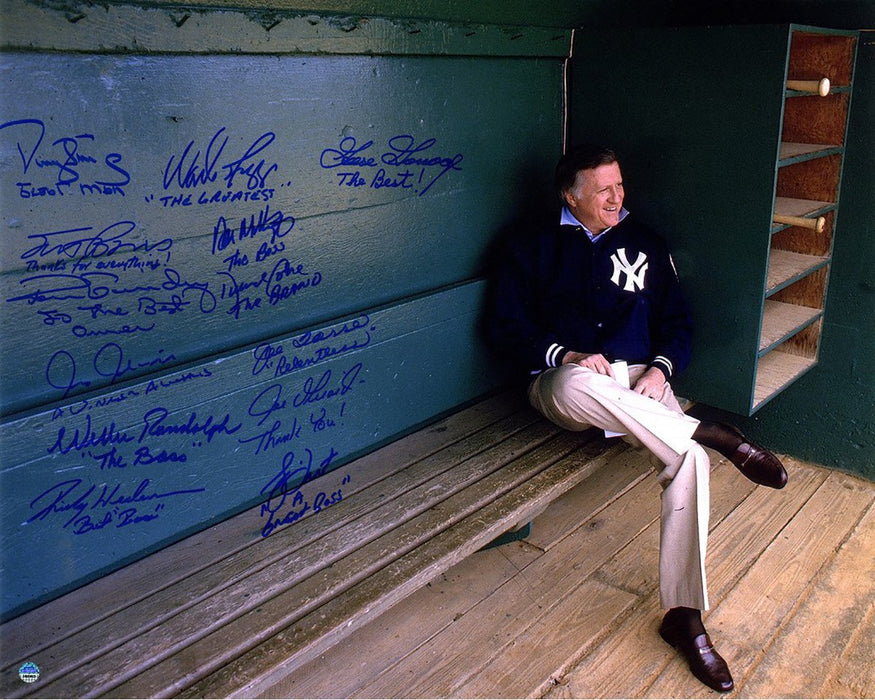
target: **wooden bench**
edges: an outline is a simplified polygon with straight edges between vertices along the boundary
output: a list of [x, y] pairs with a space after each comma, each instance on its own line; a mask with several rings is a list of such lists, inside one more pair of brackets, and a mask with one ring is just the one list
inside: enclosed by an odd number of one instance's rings
[[[608, 461], [623, 445], [606, 441], [600, 431], [565, 433], [543, 420], [516, 395], [502, 394], [477, 403], [285, 494], [274, 494], [284, 519], [294, 519], [295, 497], [304, 513], [297, 522], [272, 529], [263, 507], [254, 508], [162, 550], [0, 626], [4, 670], [1, 690], [4, 697], [160, 696], [213, 697], [258, 695], [447, 569], [535, 515]], [[17, 674], [24, 662], [33, 662], [41, 669], [38, 681], [26, 685]]]

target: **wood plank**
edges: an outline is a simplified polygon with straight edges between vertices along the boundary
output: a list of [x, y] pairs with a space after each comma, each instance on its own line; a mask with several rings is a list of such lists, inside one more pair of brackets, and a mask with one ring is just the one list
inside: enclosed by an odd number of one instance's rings
[[816, 365], [817, 359], [789, 353], [776, 349], [759, 359], [757, 364], [756, 383], [753, 404], [756, 408], [773, 397], [789, 384]]
[[[260, 532], [265, 520], [257, 506], [189, 537], [12, 620], [0, 625], [0, 635], [3, 639], [2, 666], [26, 660], [65, 636], [69, 636], [174, 584], [180, 583], [231, 556], [261, 539]], [[514, 394], [507, 392], [481, 401], [358, 459], [350, 468], [355, 470], [356, 480], [343, 492], [349, 497], [385, 478], [441, 451], [458, 441], [469, 439], [464, 449], [472, 449], [471, 436], [489, 425], [495, 430], [494, 441], [502, 441], [509, 433], [498, 422], [522, 410], [529, 411]], [[331, 493], [339, 487], [343, 476], [332, 472], [312, 482], [315, 489]], [[521, 427], [536, 419], [530, 412], [531, 418], [512, 424]], [[303, 546], [309, 538], [299, 531], [299, 546]], [[313, 515], [309, 513], [295, 525], [300, 529], [302, 522]], [[294, 548], [295, 542], [283, 542], [281, 546]], [[58, 619], [64, 620], [63, 629], [58, 629]]]
[[594, 580], [587, 580], [544, 614], [537, 616], [523, 629], [505, 637], [500, 653], [490, 659], [488, 663], [461, 684], [455, 685], [447, 695], [451, 697], [474, 698], [483, 697], [498, 698], [541, 697], [587, 649], [599, 641], [616, 622], [639, 599], [635, 595]]
[[837, 145], [803, 143], [783, 142], [780, 145], [780, 153], [779, 157], [780, 161], [788, 161], [803, 156], [816, 157], [819, 153], [824, 152], [828, 153], [842, 147]]
[[303, 12], [281, 12], [275, 4], [247, 11], [236, 8], [217, 8], [196, 0], [197, 11], [155, 7], [109, 6], [98, 12], [89, 7], [77, 7], [74, 22], [72, 12], [15, 2], [5, 11], [3, 41], [5, 47], [78, 51], [103, 51], [110, 45], [115, 51], [224, 53], [401, 54], [450, 55], [567, 56], [570, 44], [570, 31], [556, 28], [522, 27], [513, 28], [425, 19], [396, 19], [376, 17], [335, 17]]
[[[706, 563], [712, 612], [704, 618], [721, 653], [727, 636], [718, 625], [712, 625], [711, 618], [725, 605], [724, 600], [733, 586], [749, 569], [764, 550], [799, 511], [826, 478], [822, 470], [811, 470], [791, 464], [791, 480], [777, 499], [773, 491], [759, 487], [754, 489], [716, 525], [710, 536]], [[676, 663], [676, 653], [658, 637], [657, 629], [663, 612], [657, 596], [652, 594], [643, 599], [643, 604], [608, 639], [580, 662], [563, 681], [565, 691], [574, 697], [642, 697], [669, 664]], [[696, 680], [692, 679], [685, 687], [682, 694], [697, 693], [700, 689]], [[725, 486], [719, 486], [717, 491], [725, 495], [733, 479], [729, 477]], [[731, 474], [729, 464], [724, 466], [721, 480]], [[730, 505], [737, 500], [730, 494]]]
[[619, 452], [604, 469], [600, 470], [584, 481], [581, 485], [565, 494], [550, 505], [549, 517], [538, 519], [530, 535], [526, 538], [529, 543], [545, 551], [550, 549], [580, 526], [580, 524], [621, 496], [627, 490], [633, 487], [653, 470], [646, 458], [642, 458], [642, 454], [630, 448]]
[[442, 633], [414, 651], [401, 662], [364, 687], [356, 697], [391, 697], [402, 687], [406, 696], [444, 697], [454, 688], [460, 670], [468, 668], [471, 658], [478, 658], [481, 664], [490, 657], [496, 641], [514, 635], [516, 630], [563, 598], [604, 561], [628, 544], [630, 527], [633, 533], [658, 514], [658, 487], [654, 477], [648, 477], [599, 513], [583, 522], [573, 534], [545, 553], [510, 584], [503, 587]]
[[[472, 555], [421, 588], [313, 660], [301, 666], [276, 685], [265, 690], [259, 697], [274, 698], [350, 697], [365, 684], [392, 664], [451, 624], [519, 572], [518, 564], [505, 557], [505, 549], [492, 548]], [[516, 556], [525, 556], [529, 562], [541, 554], [530, 547]]]
[[776, 214], [791, 216], [805, 217], [817, 213], [821, 213], [830, 207], [834, 207], [834, 203], [829, 202], [787, 197], [777, 197], [776, 195], [774, 209]]
[[660, 674], [673, 655], [673, 651], [658, 636], [657, 629], [662, 613], [658, 599], [648, 595], [619, 627], [611, 630], [610, 636], [588, 654], [563, 677], [550, 697], [573, 698], [604, 698], [621, 697], [630, 698], [641, 697], [645, 690]]
[[[10, 367], [1, 378], [0, 407], [5, 415], [118, 383], [111, 362], [121, 364], [126, 381], [316, 326], [476, 278], [493, 233], [504, 225], [499, 213], [513, 203], [513, 191], [467, 162], [489, 161], [493, 171], [515, 179], [521, 154], [502, 149], [465, 126], [466, 107], [475, 102], [500, 139], [517, 142], [542, 176], [551, 169], [559, 150], [561, 61], [378, 56], [212, 55], [99, 55], [20, 52], [5, 53], [2, 90], [8, 97], [0, 106], [2, 172], [5, 215], [17, 225], [3, 228], [0, 285], [5, 320], [20, 331], [15, 337], [0, 337], [0, 348]], [[19, 148], [36, 162], [62, 158], [64, 143], [94, 163], [78, 163], [79, 182], [121, 175], [103, 164], [106, 153], [130, 176], [123, 195], [82, 195], [73, 181], [64, 196], [22, 197], [16, 182], [27, 181], [36, 189], [60, 187], [58, 168], [28, 169]], [[382, 162], [406, 156], [392, 147], [415, 137], [408, 147], [435, 159], [421, 174], [433, 188], [373, 186], [405, 169]], [[390, 115], [383, 109], [386, 95], [358, 77], [375, 74], [402, 97]], [[235, 160], [254, 150], [262, 177], [232, 176]], [[342, 141], [370, 164], [345, 170]], [[359, 171], [364, 187], [350, 187], [338, 173]], [[439, 224], [450, 211], [466, 225], [450, 227]], [[114, 348], [100, 353], [110, 338], [124, 353], [117, 359]], [[528, 85], [508, 101], [509, 85]], [[271, 104], [253, 119], [251, 104]], [[215, 91], [215, 84], [235, 84], [237, 90]], [[207, 168], [202, 161], [209, 150], [216, 162]], [[447, 158], [455, 165], [444, 171], [436, 163]], [[368, 127], [361, 127], [364, 113], [375, 114]], [[545, 128], [531, 131], [532, 120], [543, 121]], [[207, 201], [218, 191], [228, 201]], [[108, 105], [96, 115], [89, 104]], [[336, 158], [323, 166], [323, 151]], [[419, 179], [420, 168], [404, 171]], [[494, 207], [477, 206], [486, 197]], [[165, 199], [189, 204], [167, 205]]]
[[[122, 614], [59, 644], [52, 649], [64, 663], [55, 662], [63, 678], [50, 678], [40, 692], [76, 695], [82, 687], [108, 690], [172, 654], [181, 655], [180, 648], [209, 634], [230, 637], [225, 646], [207, 649], [204, 656], [181, 676], [164, 676], [163, 682], [193, 674], [203, 659], [233, 655], [236, 646], [264, 637], [307, 612], [404, 551], [404, 529], [398, 526], [429, 512], [428, 508], [470, 485], [481, 485], [481, 477], [500, 468], [506, 461], [525, 454], [516, 469], [528, 477], [544, 452], [558, 449], [557, 458], [563, 453], [555, 441], [528, 454], [529, 449], [555, 434], [555, 429], [542, 422], [501, 442], [496, 450], [474, 455], [450, 470], [455, 481], [448, 480], [445, 473], [431, 471], [431, 481], [421, 479], [413, 468], [395, 476], [389, 484], [380, 483], [321, 513], [319, 519], [342, 520], [346, 526], [325, 532], [313, 524], [313, 538], [307, 546], [287, 554], [280, 538], [269, 537], [261, 541], [255, 552], [251, 547], [211, 569], [211, 577], [203, 576], [150, 598], [147, 610], [134, 627]], [[407, 547], [447, 526], [446, 517], [458, 517], [451, 509], [420, 532], [410, 525]], [[349, 579], [328, 567], [345, 556], [348, 562]], [[273, 619], [260, 615], [261, 608], [277, 607], [277, 596], [285, 596]], [[432, 458], [414, 466], [425, 472], [439, 461]], [[233, 632], [251, 620], [248, 631]], [[354, 521], [346, 519], [351, 508], [357, 515]], [[90, 649], [89, 657], [82, 659], [81, 648]], [[270, 550], [270, 556], [260, 556], [261, 547]], [[566, 440], [566, 451], [579, 443]], [[421, 482], [411, 490], [409, 481]], [[397, 491], [386, 492], [389, 485]], [[454, 467], [452, 460], [444, 468]], [[459, 449], [458, 443], [448, 449]]]
[[[838, 473], [831, 473], [794, 518], [773, 541], [707, 620], [708, 628], [719, 632], [719, 649], [735, 675], [737, 682], [744, 682], [760, 660], [771, 653], [770, 649], [775, 637], [809, 592], [809, 583], [825, 565], [831, 561], [836, 550], [856, 525], [872, 501], [871, 491], [860, 489], [853, 480]], [[674, 697], [701, 692], [701, 685], [690, 675], [685, 663], [678, 656], [668, 667], [659, 679], [648, 691], [649, 697]]]
[[826, 256], [815, 256], [802, 254], [774, 248], [770, 250], [766, 289], [768, 294], [807, 273], [824, 266], [830, 259]]
[[[510, 471], [519, 471], [518, 487], [493, 501], [497, 479], [487, 478], [477, 484], [478, 502], [464, 519], [446, 529], [447, 514], [461, 512], [451, 499], [386, 536], [385, 549], [388, 554], [394, 553], [393, 561], [358, 585], [335, 597], [299, 623], [280, 631], [278, 625], [275, 635], [236, 659], [233, 653], [226, 654], [223, 663], [213, 666], [213, 674], [185, 689], [183, 695], [189, 697], [257, 694], [286, 676], [297, 664], [306, 662], [350, 633], [357, 624], [363, 624], [389, 608], [412, 591], [481, 547], [506, 529], [540, 498], [550, 500], [603, 464], [606, 457], [591, 449], [596, 443], [587, 443], [563, 460], [554, 463], [536, 475], [527, 472], [527, 462], [544, 464], [543, 459], [551, 461], [549, 449], [539, 456], [536, 450], [505, 468], [500, 476], [506, 478]], [[215, 647], [230, 648], [237, 639], [257, 640], [251, 630], [243, 634], [235, 633], [238, 620], [169, 659], [167, 663], [151, 668], [131, 685], [138, 693], [153, 694], [151, 683], [161, 683], [166, 692], [177, 692], [188, 685], [188, 681], [168, 685], [168, 679], [190, 674], [193, 660], [204, 669], [203, 655], [216, 654]], [[281, 596], [266, 603], [260, 611], [270, 620], [281, 618], [290, 601], [299, 597], [296, 590], [293, 595]], [[368, 562], [375, 558], [369, 545], [354, 553], [350, 558], [367, 557]], [[421, 546], [412, 552], [405, 548], [409, 538], [417, 539]], [[562, 434], [556, 441], [570, 440], [571, 435]], [[262, 620], [257, 626], [263, 636], [264, 625]], [[398, 550], [410, 552], [397, 559]]]
[[[779, 687], [784, 697], [867, 697], [865, 692], [874, 675], [870, 645], [862, 656], [855, 653], [860, 644], [850, 645], [875, 608], [875, 508], [870, 506], [847, 540], [835, 554], [822, 573], [815, 578], [812, 589], [769, 649], [745, 686], [745, 693], [753, 697], [764, 697]], [[845, 669], [851, 672], [844, 677], [849, 680], [859, 670], [859, 676], [850, 682], [837, 683], [836, 678]], [[871, 485], [866, 483], [865, 488], [871, 501], [873, 497]], [[860, 657], [861, 664], [854, 663], [854, 656]], [[864, 675], [869, 675], [869, 684], [864, 681]], [[871, 629], [867, 624], [861, 629]]]
[[779, 492], [759, 485], [734, 509], [717, 526], [709, 537], [708, 567], [709, 575], [709, 587], [714, 607], [729, 594], [732, 588], [748, 571], [779, 534], [793, 519], [822, 485], [828, 476], [824, 470], [811, 468], [796, 460], [783, 456], [783, 460], [789, 476], [788, 484]]
[[792, 304], [766, 299], [764, 303], [764, 308], [759, 347], [760, 352], [781, 342], [794, 333], [813, 322], [823, 314], [822, 309]]

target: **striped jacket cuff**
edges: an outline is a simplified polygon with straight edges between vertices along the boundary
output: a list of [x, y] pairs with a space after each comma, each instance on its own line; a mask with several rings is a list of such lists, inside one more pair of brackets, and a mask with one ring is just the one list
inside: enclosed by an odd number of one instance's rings
[[545, 358], [547, 367], [554, 368], [560, 366], [567, 351], [566, 351], [565, 347], [553, 342], [547, 350]]
[[673, 364], [670, 359], [662, 355], [658, 355], [651, 361], [650, 366], [658, 367], [665, 375], [667, 380], [672, 377], [674, 369]]

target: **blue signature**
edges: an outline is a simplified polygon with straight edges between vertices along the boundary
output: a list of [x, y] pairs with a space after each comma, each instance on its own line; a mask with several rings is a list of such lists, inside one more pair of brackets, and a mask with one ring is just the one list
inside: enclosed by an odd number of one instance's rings
[[20, 157], [23, 175], [45, 170], [51, 174], [48, 182], [36, 183], [29, 181], [16, 182], [20, 197], [25, 199], [47, 196], [64, 196], [77, 190], [71, 189], [76, 186], [80, 194], [125, 195], [125, 188], [131, 181], [130, 173], [122, 166], [122, 154], [98, 150], [89, 152], [89, 148], [96, 149], [96, 137], [88, 132], [59, 138], [51, 142], [48, 153], [44, 154], [40, 151], [46, 134], [46, 124], [40, 119], [23, 119], [0, 123], [0, 130], [10, 129], [17, 134], [16, 148]]
[[167, 500], [178, 496], [191, 495], [204, 492], [205, 488], [174, 490], [159, 492], [152, 487], [150, 479], [146, 478], [141, 481], [133, 492], [127, 492], [121, 484], [86, 485], [82, 479], [72, 479], [59, 482], [47, 489], [31, 501], [30, 507], [35, 513], [23, 524], [28, 524], [43, 520], [55, 515], [70, 516], [61, 527], [79, 535], [103, 529], [111, 525], [120, 528], [156, 520], [161, 514]]
[[[344, 169], [337, 172], [339, 186], [356, 187], [412, 189], [420, 196], [425, 195], [438, 180], [449, 172], [462, 170], [460, 164], [464, 157], [461, 153], [450, 155], [437, 154], [431, 151], [437, 142], [436, 138], [428, 138], [420, 142], [412, 135], [404, 134], [389, 138], [387, 148], [378, 154], [370, 152], [375, 143], [369, 140], [360, 146], [353, 136], [344, 137], [336, 148], [326, 148], [320, 154], [320, 166], [325, 169]], [[388, 171], [382, 166], [388, 166], [397, 170]], [[364, 171], [369, 177], [362, 176]]]
[[276, 137], [273, 132], [266, 132], [257, 138], [240, 156], [223, 157], [229, 141], [226, 128], [222, 127], [213, 135], [205, 149], [196, 148], [194, 140], [190, 141], [181, 154], [171, 155], [164, 169], [163, 186], [166, 191], [174, 186], [184, 189], [192, 189], [213, 184], [222, 176], [225, 187], [231, 190], [238, 186], [249, 190], [264, 189], [269, 176], [278, 169], [278, 165], [256, 157], [272, 144]]
[[[280, 469], [261, 490], [261, 495], [267, 495], [267, 500], [261, 505], [261, 515], [267, 518], [262, 530], [262, 536], [267, 537], [279, 527], [296, 522], [309, 513], [317, 513], [343, 500], [342, 488], [329, 493], [321, 490], [311, 502], [301, 490], [301, 486], [328, 472], [333, 461], [339, 454], [332, 447], [329, 454], [314, 470], [314, 456], [311, 450], [305, 448], [305, 457], [297, 458], [294, 452], [286, 452]], [[349, 484], [352, 478], [347, 474], [342, 481], [342, 486]]]
[[181, 435], [198, 438], [203, 438], [208, 444], [219, 435], [233, 435], [241, 429], [242, 423], [232, 423], [229, 412], [219, 419], [210, 414], [200, 419], [194, 410], [189, 414], [187, 419], [180, 420], [170, 420], [170, 411], [163, 407], [156, 407], [145, 413], [143, 417], [143, 427], [136, 442], [142, 443], [149, 437], [160, 438], [169, 435]]
[[[145, 360], [134, 361], [124, 355], [123, 349], [117, 343], [107, 343], [100, 348], [93, 357], [92, 364], [94, 370], [99, 376], [108, 378], [111, 384], [116, 382], [128, 375], [142, 370], [161, 366], [176, 361], [174, 354], [164, 355], [161, 349], [157, 357]], [[77, 366], [73, 354], [66, 350], [59, 350], [54, 353], [47, 364], [45, 374], [47, 383], [55, 389], [63, 390], [62, 398], [65, 398], [77, 389], [85, 389], [93, 383], [89, 380], [80, 379], [77, 375]]]
[[217, 299], [210, 289], [208, 282], [188, 281], [175, 268], [165, 267], [163, 271], [164, 280], [157, 284], [125, 286], [118, 274], [102, 271], [84, 272], [80, 274], [56, 273], [47, 273], [28, 276], [19, 280], [19, 284], [26, 289], [25, 293], [8, 298], [7, 303], [26, 301], [28, 305], [40, 304], [51, 301], [76, 300], [101, 301], [112, 298], [137, 294], [144, 294], [140, 299], [147, 307], [139, 309], [144, 313], [157, 313], [157, 299], [144, 293], [165, 292], [180, 292], [172, 297], [179, 299], [174, 310], [180, 311], [183, 297], [193, 296], [201, 314], [211, 313], [217, 307]]
[[134, 438], [127, 435], [119, 429], [113, 420], [109, 425], [93, 426], [91, 414], [85, 415], [85, 424], [81, 430], [77, 427], [68, 435], [66, 426], [61, 426], [58, 430], [56, 440], [47, 450], [49, 454], [57, 453], [63, 455], [73, 452], [83, 451], [93, 447], [105, 447], [134, 442]]
[[[290, 341], [292, 347], [301, 350], [314, 350], [309, 357], [291, 356], [286, 353], [283, 344], [271, 343], [262, 343], [253, 350], [254, 362], [252, 372], [255, 377], [265, 371], [272, 372], [274, 377], [280, 377], [291, 372], [312, 366], [326, 359], [366, 347], [370, 344], [372, 338], [371, 333], [377, 329], [372, 326], [369, 315], [363, 315], [333, 328], [305, 332]], [[343, 341], [335, 344], [326, 344], [335, 340]]]
[[279, 239], [284, 238], [293, 228], [295, 224], [295, 218], [280, 211], [271, 212], [268, 204], [259, 213], [240, 220], [240, 226], [236, 229], [230, 227], [225, 217], [220, 217], [214, 229], [213, 236], [212, 251], [214, 255], [248, 238], [253, 238], [263, 233], [270, 233], [270, 246], [276, 246]]
[[[173, 240], [167, 236], [151, 244], [146, 237], [141, 241], [135, 241], [128, 237], [138, 228], [133, 221], [118, 221], [95, 233], [96, 228], [89, 226], [28, 235], [27, 239], [36, 241], [36, 245], [25, 251], [19, 258], [25, 261], [53, 256], [64, 257], [86, 268], [90, 265], [85, 260], [129, 254], [145, 253], [150, 256], [157, 253], [163, 254], [164, 262], [169, 262]], [[128, 262], [126, 268], [132, 265]]]
[[358, 379], [363, 367], [362, 363], [356, 363], [336, 379], [331, 369], [327, 369], [317, 380], [309, 376], [304, 382], [302, 389], [295, 396], [292, 401], [292, 405], [297, 408], [310, 404], [320, 403], [326, 400], [346, 395], [354, 389], [357, 384], [364, 383], [365, 379]]
[[229, 280], [221, 284], [220, 299], [230, 299], [233, 303], [227, 313], [238, 319], [241, 313], [263, 308], [261, 302], [266, 301], [268, 305], [274, 306], [295, 296], [305, 290], [319, 285], [322, 281], [322, 274], [317, 271], [311, 273], [304, 268], [303, 264], [295, 264], [282, 257], [273, 267], [270, 272], [263, 271], [258, 278], [253, 281], [238, 282], [237, 278], [229, 271], [217, 272]]

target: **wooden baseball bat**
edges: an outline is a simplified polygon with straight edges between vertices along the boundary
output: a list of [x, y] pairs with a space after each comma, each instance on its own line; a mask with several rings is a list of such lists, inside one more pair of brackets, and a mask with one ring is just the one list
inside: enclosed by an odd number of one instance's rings
[[830, 88], [830, 80], [825, 77], [820, 80], [787, 80], [786, 89], [812, 93], [815, 93], [821, 96], [825, 96], [829, 94]]
[[811, 229], [820, 234], [825, 230], [826, 221], [825, 217], [821, 216], [816, 218], [810, 218], [778, 214], [774, 214], [773, 218], [774, 222]]

